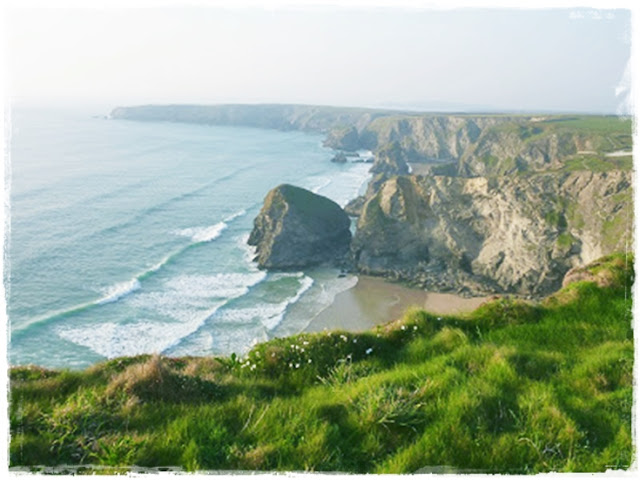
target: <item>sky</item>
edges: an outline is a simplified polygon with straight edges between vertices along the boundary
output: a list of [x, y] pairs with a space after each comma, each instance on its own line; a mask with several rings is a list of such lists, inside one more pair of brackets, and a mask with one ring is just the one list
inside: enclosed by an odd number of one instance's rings
[[523, 10], [494, 8], [441, 10], [385, 7], [343, 8], [329, 6], [296, 8], [292, 7], [215, 8], [177, 5], [167, 8], [18, 8], [5, 11], [5, 98], [17, 105], [99, 105], [109, 108], [121, 105], [156, 103], [291, 103], [409, 108], [445, 111], [552, 111], [607, 113], [627, 113], [625, 82], [630, 81], [631, 17], [629, 10], [559, 9]]

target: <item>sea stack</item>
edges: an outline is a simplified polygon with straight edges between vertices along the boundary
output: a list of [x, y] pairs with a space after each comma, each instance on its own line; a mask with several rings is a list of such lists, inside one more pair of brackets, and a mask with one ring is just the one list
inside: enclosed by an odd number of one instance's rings
[[351, 240], [350, 223], [349, 217], [339, 205], [327, 198], [295, 186], [284, 184], [273, 189], [267, 194], [261, 211], [254, 221], [254, 227], [247, 244], [257, 247], [255, 260], [260, 268], [286, 270], [301, 268], [320, 264], [337, 263], [344, 259], [349, 250]]

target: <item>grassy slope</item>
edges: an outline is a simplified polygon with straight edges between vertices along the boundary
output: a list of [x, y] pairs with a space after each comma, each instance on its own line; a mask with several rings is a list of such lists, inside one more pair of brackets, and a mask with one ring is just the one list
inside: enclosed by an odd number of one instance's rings
[[27, 367], [11, 368], [10, 465], [53, 465], [87, 463], [104, 465], [179, 466], [189, 470], [210, 469], [309, 470], [364, 472], [412, 472], [439, 465], [449, 469], [497, 472], [592, 471], [628, 467], [633, 457], [631, 429], [633, 351], [630, 286], [633, 279], [632, 260], [617, 254], [589, 269], [600, 284], [584, 281], [570, 285], [538, 306], [502, 299], [484, 305], [467, 317], [436, 317], [423, 311], [409, 311], [403, 319], [368, 333], [333, 332], [278, 339], [256, 346], [245, 359], [135, 357], [109, 361], [82, 372], [59, 372]]

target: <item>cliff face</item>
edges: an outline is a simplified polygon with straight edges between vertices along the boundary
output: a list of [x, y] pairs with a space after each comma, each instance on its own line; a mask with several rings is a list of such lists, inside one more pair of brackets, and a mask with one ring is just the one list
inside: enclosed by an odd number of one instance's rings
[[468, 178], [435, 176], [401, 176], [387, 180], [364, 205], [352, 247], [355, 264], [361, 272], [408, 280], [428, 289], [457, 291], [465, 293], [512, 292], [522, 294], [542, 295], [560, 287], [565, 273], [572, 267], [585, 264], [608, 252], [625, 249], [630, 246], [633, 220], [630, 172], [618, 171], [597, 173], [590, 172], [546, 173], [523, 177]]
[[540, 117], [524, 116], [445, 116], [423, 115], [407, 116], [395, 115], [374, 120], [359, 133], [363, 146], [373, 150], [394, 142], [398, 144], [406, 161], [417, 163], [456, 163], [458, 176], [485, 176], [542, 171], [560, 168], [568, 160], [580, 161], [587, 157], [599, 157], [620, 150], [632, 150], [631, 120], [612, 117], [581, 117], [559, 116]]
[[260, 268], [277, 269], [295, 269], [323, 263], [341, 261], [348, 251], [351, 238], [350, 221], [347, 215], [336, 203], [325, 197], [320, 196], [301, 188], [286, 184], [275, 188], [267, 194], [262, 210], [254, 222], [254, 226], [247, 243], [256, 246], [256, 260]]

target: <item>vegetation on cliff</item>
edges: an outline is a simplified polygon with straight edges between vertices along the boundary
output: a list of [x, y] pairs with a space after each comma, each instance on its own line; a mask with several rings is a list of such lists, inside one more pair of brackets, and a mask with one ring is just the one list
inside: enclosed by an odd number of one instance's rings
[[503, 298], [491, 301], [465, 317], [439, 317], [420, 310], [409, 311], [402, 319], [366, 333], [335, 332], [299, 335], [258, 345], [244, 358], [168, 358], [144, 356], [108, 361], [81, 372], [47, 370], [35, 367], [11, 368], [10, 466], [88, 464], [114, 467], [141, 466], [177, 466], [187, 470], [298, 470], [366, 472], [466, 471], [528, 473], [551, 471], [598, 471], [628, 467], [634, 457], [631, 432], [633, 373], [633, 338], [630, 288], [633, 281], [633, 257], [615, 254], [577, 273], [573, 282], [537, 305]]

